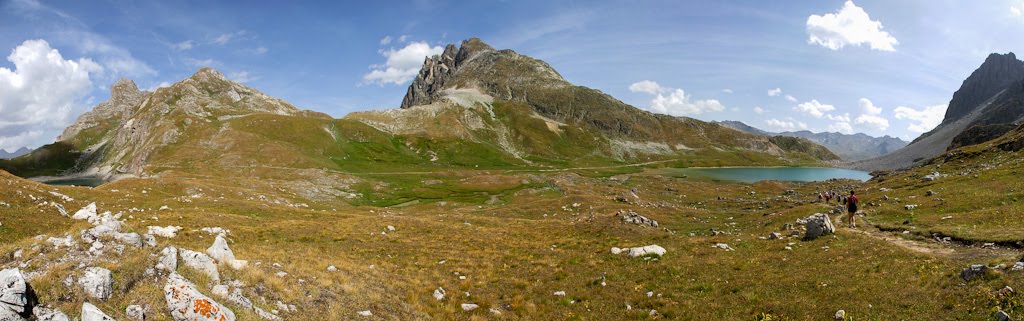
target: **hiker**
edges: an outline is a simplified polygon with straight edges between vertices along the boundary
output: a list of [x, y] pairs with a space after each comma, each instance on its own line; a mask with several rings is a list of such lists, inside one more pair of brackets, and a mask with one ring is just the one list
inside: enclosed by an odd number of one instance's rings
[[851, 190], [849, 197], [846, 198], [846, 205], [848, 213], [849, 219], [849, 223], [851, 228], [856, 228], [855, 220], [855, 216], [858, 209], [859, 198], [855, 195], [855, 191]]
[[819, 203], [823, 201], [823, 196], [821, 192], [819, 192], [817, 196], [818, 197], [818, 201]]

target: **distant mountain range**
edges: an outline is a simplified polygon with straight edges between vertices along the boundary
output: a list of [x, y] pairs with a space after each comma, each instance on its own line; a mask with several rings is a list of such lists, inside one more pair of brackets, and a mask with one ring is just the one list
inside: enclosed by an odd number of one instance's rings
[[28, 147], [22, 147], [13, 152], [7, 152], [6, 150], [0, 149], [0, 159], [8, 159], [13, 158], [27, 154], [31, 152], [33, 150], [26, 148]]
[[779, 135], [783, 136], [804, 138], [825, 147], [846, 161], [862, 160], [886, 155], [906, 146], [908, 142], [898, 138], [889, 136], [873, 137], [862, 133], [852, 134], [846, 134], [831, 132], [816, 133], [806, 130], [791, 132], [770, 132], [762, 130], [739, 121], [723, 121], [717, 123], [727, 127], [755, 135], [770, 136]]
[[77, 174], [110, 177], [161, 175], [166, 172], [229, 175], [266, 175], [272, 169], [298, 169], [347, 171], [404, 171], [413, 168], [498, 168], [521, 167], [557, 168], [650, 162], [670, 162], [684, 166], [767, 165], [819, 164], [839, 158], [827, 149], [803, 138], [755, 136], [696, 119], [674, 117], [640, 110], [598, 90], [571, 84], [546, 62], [508, 50], [497, 50], [475, 38], [463, 41], [459, 47], [448, 45], [440, 56], [427, 57], [417, 77], [409, 87], [400, 109], [357, 112], [338, 120], [321, 113], [307, 111], [230, 80], [214, 69], [204, 68], [188, 78], [152, 92], [139, 90], [132, 81], [123, 79], [111, 86], [111, 98], [79, 117], [53, 144], [42, 147], [24, 158], [0, 161], [0, 168], [21, 176]]
[[1002, 136], [1016, 127], [1024, 120], [1024, 64], [1012, 52], [1005, 54], [991, 54], [963, 83], [953, 95], [941, 124], [916, 139], [903, 149], [881, 157], [853, 163], [852, 167], [870, 170], [888, 170], [904, 168], [920, 164], [951, 149], [982, 143]]

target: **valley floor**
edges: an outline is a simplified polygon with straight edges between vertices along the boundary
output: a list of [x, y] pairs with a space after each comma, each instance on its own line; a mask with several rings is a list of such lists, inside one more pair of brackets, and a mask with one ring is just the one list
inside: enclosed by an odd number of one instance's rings
[[[366, 174], [353, 178], [351, 196], [326, 198], [299, 194], [284, 180], [152, 178], [119, 180], [94, 189], [47, 186], [0, 173], [0, 268], [20, 268], [39, 297], [39, 301], [77, 317], [83, 302], [90, 302], [114, 318], [124, 319], [127, 305], [147, 307], [147, 320], [171, 320], [163, 290], [168, 274], [154, 268], [165, 246], [205, 251], [216, 237], [201, 228], [222, 227], [236, 258], [249, 261], [240, 271], [220, 265], [220, 282], [179, 263], [177, 270], [205, 294], [228, 307], [243, 320], [259, 319], [255, 313], [211, 292], [215, 284], [229, 284], [261, 308], [288, 320], [615, 320], [640, 319], [717, 320], [825, 320], [844, 310], [849, 320], [988, 320], [1000, 308], [1017, 317], [1024, 315], [1022, 298], [999, 290], [1024, 285], [1024, 272], [1011, 269], [1021, 256], [1013, 240], [1024, 240], [1020, 222], [992, 226], [976, 223], [967, 205], [945, 206], [922, 193], [941, 182], [922, 182], [914, 172], [867, 183], [848, 181], [742, 184], [660, 176], [649, 171], [593, 168], [562, 172], [513, 172], [457, 171], [400, 175]], [[106, 238], [103, 253], [90, 252], [80, 233], [93, 225], [61, 215], [53, 203], [61, 204], [70, 214], [93, 202], [100, 212], [122, 213], [123, 231], [146, 233], [149, 226], [182, 226], [174, 238], [157, 237], [157, 246], [118, 246], [119, 241]], [[812, 241], [802, 241], [802, 227], [796, 221], [814, 213], [827, 213], [835, 206], [817, 202], [817, 191], [857, 189], [864, 205], [859, 229], [850, 229], [837, 222], [837, 232]], [[69, 276], [78, 280], [87, 266], [105, 267], [113, 272], [113, 294], [105, 301], [89, 297], [78, 284], [62, 284]], [[630, 257], [611, 253], [612, 247], [629, 248], [656, 244], [668, 250], [663, 256]], [[961, 278], [961, 271], [972, 264], [1001, 265], [970, 281]], [[618, 214], [632, 211], [658, 222], [657, 227], [624, 222]], [[1015, 202], [986, 214], [1019, 221]], [[71, 246], [53, 246], [47, 238], [68, 235], [75, 241]], [[936, 194], [950, 199], [960, 185], [942, 185]], [[325, 187], [321, 195], [340, 195], [336, 188]], [[773, 231], [783, 235], [782, 239], [768, 238]], [[1017, 185], [998, 187], [1016, 191]], [[978, 234], [997, 229], [999, 234]]]

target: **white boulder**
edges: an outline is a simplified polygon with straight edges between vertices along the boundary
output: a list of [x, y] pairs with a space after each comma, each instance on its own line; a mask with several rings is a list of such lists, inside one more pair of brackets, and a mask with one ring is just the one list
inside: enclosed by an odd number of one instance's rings
[[98, 308], [91, 303], [85, 302], [82, 306], [81, 317], [81, 321], [115, 321], [115, 319], [107, 315]]
[[58, 309], [47, 307], [39, 306], [33, 307], [33, 314], [38, 321], [70, 321], [68, 316]]
[[168, 226], [164, 227], [156, 226], [148, 226], [148, 234], [150, 234], [166, 238], [174, 238], [178, 231], [182, 230], [182, 227], [178, 226]]
[[34, 304], [36, 300], [24, 276], [19, 269], [5, 269], [0, 271], [0, 320], [24, 320], [30, 315], [29, 311]]
[[668, 251], [662, 247], [658, 245], [648, 245], [648, 246], [628, 248], [623, 249], [615, 248], [611, 249], [613, 254], [624, 253], [631, 257], [637, 257], [649, 255], [658, 256], [662, 256]]
[[107, 269], [99, 267], [88, 267], [78, 282], [83, 289], [90, 297], [104, 301], [109, 299], [112, 293], [112, 285], [113, 281], [111, 271]]
[[146, 320], [145, 312], [145, 308], [139, 305], [128, 305], [125, 310], [125, 314], [129, 319], [136, 320]]
[[179, 321], [233, 321], [237, 319], [232, 311], [199, 292], [195, 285], [178, 274], [172, 272], [168, 278], [164, 288], [165, 299], [173, 319]]
[[176, 271], [177, 265], [177, 260], [178, 252], [177, 248], [170, 246], [164, 248], [161, 252], [161, 255], [155, 268], [173, 272]]
[[835, 228], [830, 218], [827, 214], [817, 213], [803, 219], [806, 229], [804, 240], [813, 240], [825, 235], [832, 234], [835, 232]]
[[179, 249], [179, 254], [184, 265], [195, 270], [205, 274], [215, 282], [219, 282], [219, 274], [217, 266], [212, 258], [203, 253], [184, 249]]
[[90, 203], [90, 204], [77, 211], [72, 217], [73, 219], [80, 220], [89, 220], [94, 218], [97, 216], [96, 209], [96, 203]]

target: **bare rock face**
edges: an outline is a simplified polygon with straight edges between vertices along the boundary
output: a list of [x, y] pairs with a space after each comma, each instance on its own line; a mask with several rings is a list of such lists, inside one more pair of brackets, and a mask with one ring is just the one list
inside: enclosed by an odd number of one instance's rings
[[0, 320], [7, 321], [22, 320], [26, 320], [33, 315], [33, 307], [38, 303], [37, 298], [34, 292], [19, 269], [6, 269], [0, 271]]
[[195, 285], [176, 273], [171, 273], [164, 288], [165, 299], [173, 319], [179, 321], [234, 321], [236, 318], [232, 311], [203, 294], [197, 289]]
[[968, 77], [954, 94], [950, 102], [944, 117], [943, 123], [953, 122], [974, 110], [978, 105], [1004, 89], [1014, 82], [1024, 79], [1024, 62], [1017, 59], [1013, 52], [1005, 54], [998, 54], [994, 53], [988, 56], [983, 64]]
[[79, 284], [90, 297], [104, 301], [105, 301], [111, 297], [113, 280], [111, 271], [107, 269], [98, 267], [90, 267], [85, 270], [83, 275], [79, 280]]
[[38, 321], [70, 321], [69, 317], [58, 309], [40, 306], [36, 306], [33, 310], [34, 315]]
[[178, 249], [174, 247], [166, 247], [161, 251], [161, 255], [155, 268], [159, 269], [172, 272], [176, 271], [177, 265]]
[[111, 95], [109, 100], [98, 105], [90, 111], [83, 114], [57, 138], [57, 141], [66, 141], [74, 137], [81, 131], [95, 126], [101, 122], [113, 119], [114, 120], [122, 121], [126, 119], [135, 111], [137, 107], [149, 94], [148, 92], [140, 91], [134, 82], [127, 79], [121, 78], [110, 87], [111, 91]]

